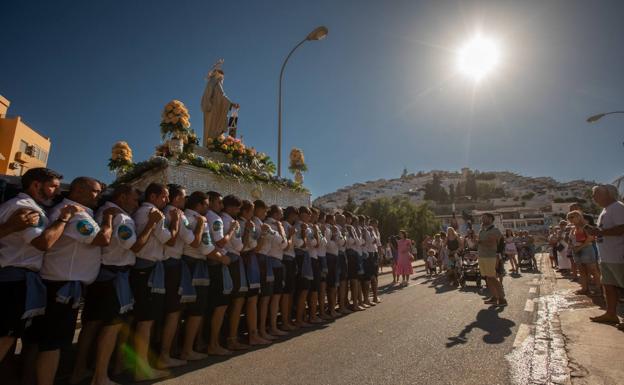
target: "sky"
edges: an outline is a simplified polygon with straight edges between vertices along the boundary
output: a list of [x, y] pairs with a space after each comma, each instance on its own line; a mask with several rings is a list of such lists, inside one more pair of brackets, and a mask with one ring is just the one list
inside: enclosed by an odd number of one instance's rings
[[[624, 115], [611, 115], [591, 125], [584, 120], [594, 113], [624, 109], [624, 51], [622, 47], [624, 2], [571, 0], [529, 1], [364, 0], [270, 1], [34, 1], [6, 1], [0, 13], [0, 94], [12, 101], [8, 114], [21, 116], [30, 126], [53, 140], [49, 165], [69, 178], [87, 174], [109, 182], [114, 178], [106, 166], [113, 143], [125, 139], [133, 149], [135, 162], [148, 159], [160, 141], [159, 126], [162, 107], [172, 99], [182, 100], [190, 110], [192, 128], [202, 133], [201, 95], [205, 86], [204, 77], [217, 59], [224, 58], [225, 90], [230, 99], [240, 104], [239, 129], [245, 143], [269, 154], [277, 162], [277, 101], [279, 69], [287, 53], [313, 29], [322, 24], [330, 30], [326, 40], [305, 42], [290, 59], [284, 77], [283, 154], [285, 175], [290, 148], [302, 148], [309, 168], [304, 181], [315, 197], [357, 182], [398, 177], [404, 168], [411, 172], [434, 169], [455, 170], [465, 167], [482, 170], [507, 170], [530, 176], [550, 176], [562, 181], [584, 179], [607, 182], [622, 174]], [[496, 39], [501, 50], [499, 65], [478, 83], [458, 71], [457, 50], [478, 33]]]

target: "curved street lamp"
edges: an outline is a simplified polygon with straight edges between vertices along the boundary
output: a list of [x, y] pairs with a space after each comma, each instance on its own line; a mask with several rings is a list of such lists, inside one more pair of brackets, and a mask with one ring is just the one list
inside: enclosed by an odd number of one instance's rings
[[624, 111], [612, 111], [612, 112], [596, 114], [596, 115], [591, 116], [585, 120], [589, 123], [592, 123], [597, 121], [604, 117], [604, 116], [614, 114], [624, 113]]
[[297, 48], [307, 41], [320, 40], [324, 39], [328, 33], [328, 29], [324, 26], [319, 26], [310, 33], [290, 51], [283, 63], [280, 71], [278, 103], [278, 164], [277, 166], [278, 176], [281, 177], [281, 162], [282, 154], [281, 150], [282, 146], [282, 84], [285, 67], [289, 59]]

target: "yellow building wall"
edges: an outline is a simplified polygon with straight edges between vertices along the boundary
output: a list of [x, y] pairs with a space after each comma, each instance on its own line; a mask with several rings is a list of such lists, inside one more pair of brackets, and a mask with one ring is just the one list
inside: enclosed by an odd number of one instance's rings
[[[0, 174], [21, 176], [25, 171], [31, 168], [40, 167], [46, 167], [49, 156], [51, 144], [50, 139], [41, 135], [24, 123], [19, 116], [13, 117], [7, 117], [6, 112], [10, 102], [0, 95], [0, 107], [5, 106], [5, 109], [0, 108], [0, 153], [5, 158], [0, 160]], [[31, 153], [29, 156], [27, 152]]]

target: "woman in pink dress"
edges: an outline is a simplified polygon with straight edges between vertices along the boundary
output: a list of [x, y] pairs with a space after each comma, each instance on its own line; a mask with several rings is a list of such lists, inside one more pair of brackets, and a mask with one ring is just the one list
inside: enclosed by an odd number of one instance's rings
[[401, 285], [407, 286], [409, 281], [409, 276], [413, 273], [412, 262], [414, 258], [411, 252], [413, 241], [407, 238], [407, 234], [404, 230], [400, 230], [400, 237], [397, 241], [398, 251], [398, 257], [396, 267], [396, 274], [402, 277]]

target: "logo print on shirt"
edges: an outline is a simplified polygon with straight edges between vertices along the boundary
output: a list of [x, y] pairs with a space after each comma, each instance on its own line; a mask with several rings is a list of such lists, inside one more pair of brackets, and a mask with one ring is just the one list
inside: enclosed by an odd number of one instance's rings
[[222, 230], [223, 225], [221, 221], [216, 221], [214, 222], [213, 223], [213, 231], [217, 232]]
[[118, 237], [123, 240], [127, 240], [131, 238], [133, 236], [133, 232], [131, 228], [125, 225], [121, 225], [118, 229]]
[[76, 224], [76, 228], [79, 233], [80, 234], [84, 236], [88, 236], [92, 234], [94, 230], [94, 228], [92, 224], [88, 220], [84, 219], [85, 220], [81, 220]]
[[192, 229], [190, 225], [190, 223], [186, 217], [184, 217], [183, 220], [184, 226], [188, 229]]
[[209, 234], [206, 232], [205, 231], [202, 235], [202, 243], [206, 245], [210, 245], [211, 244], [211, 240]]

